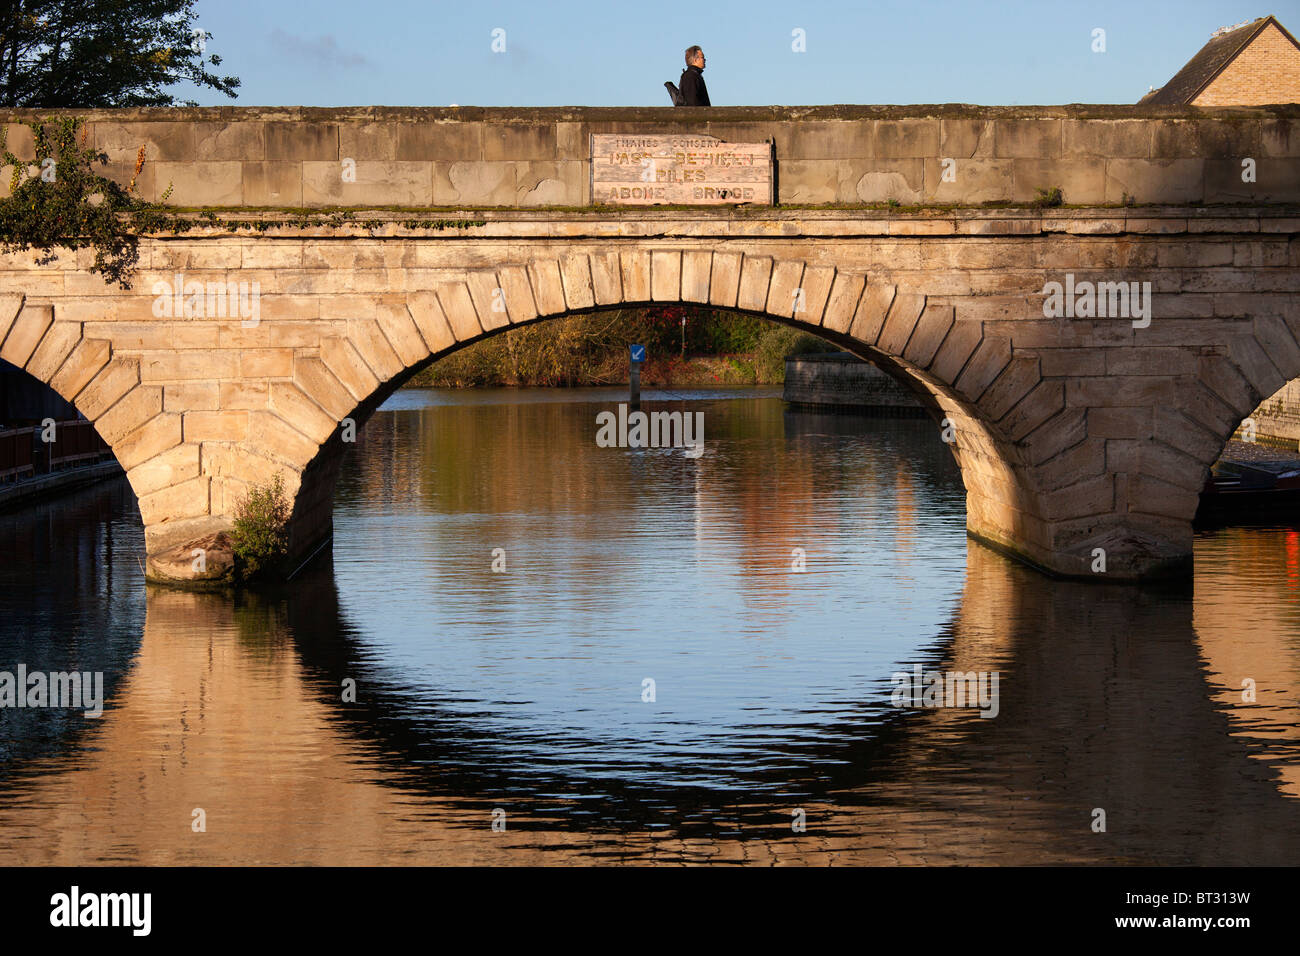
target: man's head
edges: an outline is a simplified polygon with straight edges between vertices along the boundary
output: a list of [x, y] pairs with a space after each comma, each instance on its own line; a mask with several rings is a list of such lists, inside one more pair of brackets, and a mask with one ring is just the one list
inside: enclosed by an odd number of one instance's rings
[[701, 48], [697, 45], [693, 45], [685, 50], [685, 61], [688, 66], [696, 66], [702, 70], [705, 66], [705, 58]]

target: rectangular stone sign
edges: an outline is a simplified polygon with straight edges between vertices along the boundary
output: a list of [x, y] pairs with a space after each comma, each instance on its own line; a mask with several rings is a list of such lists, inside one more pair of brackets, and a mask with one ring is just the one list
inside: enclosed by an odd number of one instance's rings
[[713, 205], [748, 203], [771, 205], [773, 201], [772, 143], [728, 143], [711, 136], [696, 134], [619, 134], [592, 134], [591, 177], [593, 204], [644, 205], [664, 204]]

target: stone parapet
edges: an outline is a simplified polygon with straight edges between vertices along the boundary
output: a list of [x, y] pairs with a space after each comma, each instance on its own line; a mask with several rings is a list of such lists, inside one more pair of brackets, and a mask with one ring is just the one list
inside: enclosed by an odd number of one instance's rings
[[[109, 157], [108, 176], [129, 182], [142, 146], [147, 160], [137, 184], [143, 196], [155, 200], [171, 189], [170, 202], [185, 207], [583, 207], [591, 204], [591, 136], [598, 133], [707, 135], [731, 142], [772, 142], [779, 205], [876, 204], [978, 206], [985, 203], [1025, 203], [1058, 186], [1069, 204], [1300, 202], [1300, 106], [1217, 108], [1084, 105], [1045, 107], [982, 107], [948, 104], [933, 106], [738, 107], [701, 109], [645, 108], [274, 108], [240, 107], [68, 111], [86, 120], [89, 140]], [[24, 159], [32, 154], [31, 132], [21, 125], [43, 111], [11, 110], [0, 114], [15, 153]]]

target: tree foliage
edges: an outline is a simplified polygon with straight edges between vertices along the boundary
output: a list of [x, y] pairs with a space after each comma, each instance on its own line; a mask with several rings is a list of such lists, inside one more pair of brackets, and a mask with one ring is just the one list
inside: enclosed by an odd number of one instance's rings
[[[143, 200], [135, 192], [135, 178], [125, 186], [98, 174], [94, 166], [107, 164], [108, 157], [88, 146], [84, 128], [78, 119], [64, 117], [28, 123], [33, 135], [35, 162], [16, 156], [7, 144], [7, 128], [0, 124], [0, 166], [11, 167], [10, 196], [0, 201], [0, 251], [8, 253], [38, 250], [37, 264], [47, 264], [57, 259], [57, 249], [93, 248], [94, 256], [91, 270], [127, 290], [139, 258], [139, 236], [146, 232], [181, 231], [190, 227], [160, 205]], [[137, 177], [144, 162], [142, 150], [135, 169]]]
[[0, 4], [0, 106], [50, 109], [196, 105], [192, 100], [180, 100], [167, 89], [182, 81], [234, 97], [240, 80], [208, 71], [222, 63], [219, 55], [207, 53], [208, 35], [198, 27], [194, 0], [10, 0]]

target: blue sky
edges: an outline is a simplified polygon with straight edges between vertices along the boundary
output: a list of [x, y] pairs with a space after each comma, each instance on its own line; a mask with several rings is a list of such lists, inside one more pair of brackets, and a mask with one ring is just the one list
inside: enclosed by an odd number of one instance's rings
[[[1272, 13], [1293, 33], [1300, 31], [1300, 0], [1183, 0], [1036, 0], [893, 0], [886, 2], [800, 0], [579, 2], [560, 0], [370, 0], [199, 0], [199, 23], [213, 35], [207, 46], [225, 59], [220, 72], [237, 74], [243, 82], [238, 100], [180, 89], [202, 104], [347, 106], [352, 105], [669, 105], [662, 82], [679, 78], [685, 46], [699, 43], [708, 57], [706, 78], [714, 105], [974, 103], [981, 104], [1130, 103], [1167, 80], [1205, 43], [1214, 29]], [[1094, 28], [1105, 29], [1106, 51], [1092, 52]], [[492, 52], [493, 30], [504, 29], [505, 53]], [[806, 53], [792, 51], [794, 30], [804, 30]]]

